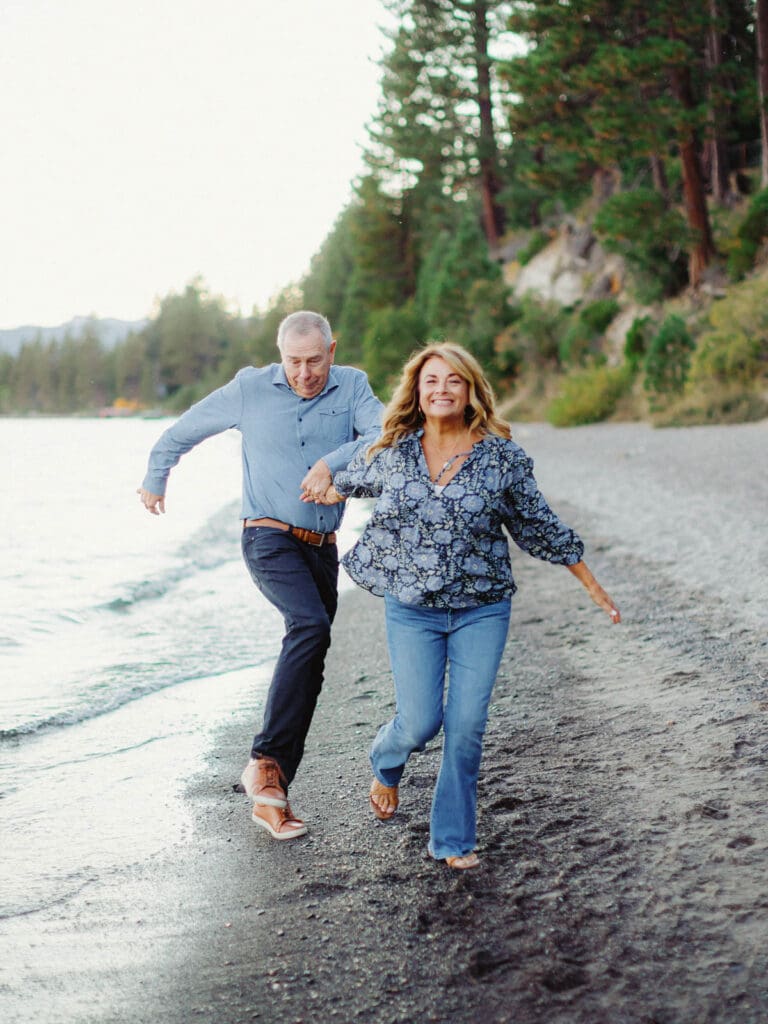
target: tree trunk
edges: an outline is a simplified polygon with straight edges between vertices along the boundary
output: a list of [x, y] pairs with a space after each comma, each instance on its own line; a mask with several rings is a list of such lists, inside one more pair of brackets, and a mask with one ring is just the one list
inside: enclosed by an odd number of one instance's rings
[[709, 22], [706, 47], [706, 64], [710, 77], [710, 83], [708, 88], [711, 126], [711, 135], [706, 144], [710, 186], [714, 200], [721, 205], [725, 205], [730, 194], [728, 152], [726, 142], [722, 134], [722, 127], [726, 122], [727, 114], [721, 109], [722, 105], [716, 98], [717, 79], [722, 63], [722, 45], [718, 22], [717, 0], [709, 0]]
[[763, 188], [768, 187], [768, 0], [756, 0], [757, 75], [761, 137], [761, 184]]
[[478, 157], [480, 168], [480, 184], [482, 204], [482, 215], [484, 232], [490, 248], [496, 250], [504, 230], [504, 212], [497, 199], [500, 189], [496, 168], [498, 156], [493, 118], [487, 14], [488, 6], [486, 0], [476, 0], [472, 6], [473, 38], [477, 79], [477, 102], [479, 110], [480, 130], [478, 144]]
[[[530, 212], [530, 227], [535, 228], [540, 227], [542, 223], [541, 208], [541, 201], [538, 195], [531, 201]], [[533, 155], [533, 159], [538, 168], [543, 167], [545, 160], [544, 150], [542, 146], [537, 146], [534, 151]]]
[[[685, 128], [682, 136], [678, 141], [681, 156], [684, 198], [688, 224], [693, 234], [693, 242], [689, 251], [689, 284], [694, 287], [698, 286], [703, 270], [707, 267], [715, 253], [699, 155], [695, 135], [691, 129]], [[674, 95], [684, 109], [691, 110], [693, 102], [688, 68], [679, 66], [671, 69], [671, 82]]]
[[620, 180], [620, 173], [617, 166], [613, 165], [609, 167], [600, 167], [593, 173], [592, 180], [592, 195], [597, 204], [601, 205], [608, 199], [618, 191]]
[[665, 203], [669, 201], [669, 187], [664, 160], [658, 153], [652, 153], [649, 158], [654, 189], [665, 199]]

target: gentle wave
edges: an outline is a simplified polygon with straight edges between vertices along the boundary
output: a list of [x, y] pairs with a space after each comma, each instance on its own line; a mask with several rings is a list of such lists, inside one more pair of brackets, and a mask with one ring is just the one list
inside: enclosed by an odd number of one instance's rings
[[[127, 612], [141, 602], [160, 599], [165, 596], [184, 580], [190, 578], [197, 570], [193, 563], [167, 570], [161, 575], [156, 578], [142, 580], [126, 584], [124, 593], [96, 606], [95, 611]], [[224, 559], [218, 564], [223, 564]]]
[[[0, 733], [0, 744], [85, 722], [170, 687], [232, 671], [259, 666], [275, 656], [279, 630], [275, 613], [251, 584], [233, 539], [233, 522], [237, 516], [237, 503], [233, 501], [213, 514], [174, 551], [167, 552], [154, 574], [116, 582], [109, 590], [74, 608], [36, 609], [34, 617], [28, 615], [18, 638], [9, 636], [3, 648], [5, 658], [15, 649], [25, 662], [30, 684], [7, 693]], [[242, 586], [248, 588], [248, 602], [231, 596]]]
[[231, 503], [212, 516], [193, 536], [180, 547], [176, 554], [177, 564], [166, 569], [153, 578], [126, 582], [122, 593], [97, 606], [95, 610], [102, 611], [125, 612], [141, 602], [160, 599], [165, 596], [179, 584], [198, 572], [216, 569], [232, 558], [231, 533], [231, 523], [236, 513], [237, 503]]
[[[175, 686], [180, 686], [200, 679], [211, 678], [241, 669], [256, 669], [273, 659], [274, 653], [265, 652], [258, 661], [251, 658], [240, 662], [234, 661], [195, 674], [161, 676], [128, 687], [120, 691], [106, 690], [106, 682], [91, 689], [89, 693], [90, 701], [36, 719], [32, 719], [6, 729], [0, 728], [0, 743], [14, 741], [37, 735], [47, 730], [76, 725], [112, 712], [130, 703]], [[130, 671], [134, 666], [114, 666], [124, 672]], [[104, 687], [102, 700], [97, 699], [101, 687]]]

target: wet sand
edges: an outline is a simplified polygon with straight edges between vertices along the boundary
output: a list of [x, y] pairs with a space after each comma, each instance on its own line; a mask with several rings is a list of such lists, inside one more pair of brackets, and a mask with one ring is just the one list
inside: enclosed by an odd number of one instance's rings
[[766, 814], [768, 691], [766, 485], [768, 422], [756, 425], [660, 432], [634, 424], [561, 431], [523, 426], [515, 434], [536, 460], [538, 480], [553, 505], [585, 538], [589, 565], [622, 609], [624, 623], [613, 628], [567, 572], [513, 552], [519, 595], [491, 711], [479, 791], [479, 871], [458, 874], [426, 857], [427, 819], [440, 747], [411, 758], [395, 819], [378, 823], [367, 810], [367, 748], [376, 728], [392, 711], [381, 602], [357, 591], [344, 597], [335, 628], [325, 687], [291, 801], [311, 828], [307, 838], [277, 844], [250, 822], [248, 802], [234, 790], [253, 726], [240, 712], [216, 737], [206, 769], [190, 778], [186, 797], [193, 821], [185, 841], [25, 921], [4, 922], [3, 940], [12, 942], [18, 977], [0, 985], [0, 1016], [8, 1023], [45, 1019], [48, 1024], [298, 1022], [488, 1024], [763, 1024], [768, 1018], [768, 818]]

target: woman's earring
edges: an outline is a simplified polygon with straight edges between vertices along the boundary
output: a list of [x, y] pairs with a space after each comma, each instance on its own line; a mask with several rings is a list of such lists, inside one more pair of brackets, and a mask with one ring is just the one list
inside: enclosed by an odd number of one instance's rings
[[465, 421], [467, 424], [471, 422], [474, 417], [475, 412], [474, 407], [470, 404], [465, 405], [464, 415]]

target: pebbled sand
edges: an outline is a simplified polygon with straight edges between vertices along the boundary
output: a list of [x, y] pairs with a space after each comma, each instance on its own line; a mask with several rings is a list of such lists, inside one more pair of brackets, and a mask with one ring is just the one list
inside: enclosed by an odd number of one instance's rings
[[3, 1021], [235, 1024], [248, 1021], [473, 1024], [763, 1024], [768, 1018], [768, 739], [768, 538], [766, 534], [768, 422], [748, 426], [656, 431], [635, 423], [560, 431], [525, 424], [514, 434], [536, 461], [537, 478], [551, 503], [587, 542], [587, 561], [621, 608], [625, 623], [613, 628], [566, 571], [513, 554], [519, 590], [487, 735], [479, 797], [481, 870], [459, 875], [425, 857], [429, 801], [438, 757], [437, 746], [410, 761], [396, 818], [378, 823], [367, 810], [367, 744], [392, 707], [381, 602], [357, 591], [341, 602], [324, 691], [291, 802], [311, 826], [306, 838], [278, 845], [249, 821], [248, 801], [232, 791], [247, 750], [252, 723], [236, 719], [218, 735], [208, 770], [190, 780], [187, 800], [195, 822], [187, 841], [47, 913], [15, 935], [35, 949], [22, 989], [0, 988]]

